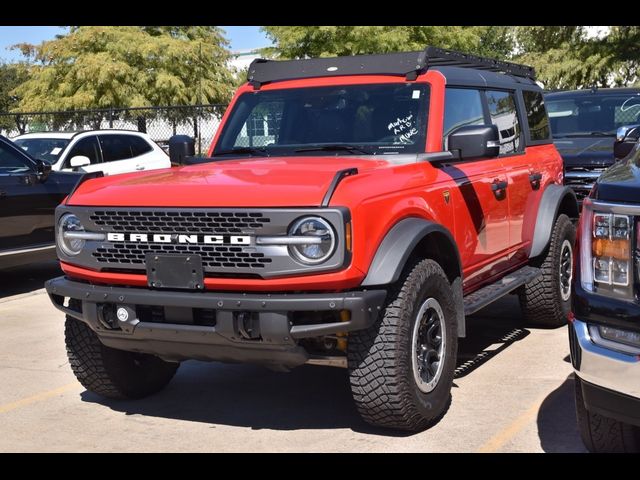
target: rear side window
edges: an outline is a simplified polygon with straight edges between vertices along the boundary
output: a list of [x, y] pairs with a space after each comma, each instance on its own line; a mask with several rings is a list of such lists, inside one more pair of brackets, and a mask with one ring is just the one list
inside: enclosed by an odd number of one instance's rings
[[149, 152], [153, 149], [151, 145], [144, 139], [140, 137], [134, 136], [130, 136], [129, 138], [132, 154], [134, 157], [142, 155]]
[[132, 158], [131, 137], [124, 135], [100, 135], [100, 144], [102, 149], [103, 161], [106, 162], [115, 161]]
[[500, 151], [500, 155], [507, 155], [522, 151], [521, 133], [521, 129], [518, 118], [514, 94], [510, 92], [498, 91], [486, 91], [486, 96], [492, 124], [497, 126], [499, 131]]
[[549, 121], [547, 116], [542, 93], [533, 91], [522, 91], [526, 111], [528, 127], [529, 127], [530, 139], [533, 141], [549, 139], [550, 133]]
[[74, 145], [69, 153], [65, 162], [68, 162], [72, 158], [76, 156], [87, 156], [92, 164], [96, 164], [100, 162], [100, 155], [99, 148], [96, 136], [90, 136], [81, 139]]
[[485, 124], [480, 90], [455, 88], [447, 88], [445, 96], [445, 106], [443, 131], [444, 141], [444, 151], [448, 148], [447, 142], [448, 136], [457, 128], [468, 125], [481, 125]]

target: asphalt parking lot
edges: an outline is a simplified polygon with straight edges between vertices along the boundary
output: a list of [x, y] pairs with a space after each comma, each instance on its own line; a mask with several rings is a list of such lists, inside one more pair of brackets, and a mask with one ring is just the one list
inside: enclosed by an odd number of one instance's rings
[[435, 427], [416, 435], [370, 428], [360, 420], [352, 404], [345, 370], [328, 367], [306, 366], [289, 373], [276, 373], [258, 367], [189, 361], [183, 364], [171, 384], [162, 392], [145, 400], [118, 402], [106, 400], [84, 390], [72, 374], [66, 357], [63, 336], [63, 315], [52, 307], [42, 287], [43, 281], [59, 274], [55, 262], [0, 272], [0, 432], [0, 452], [68, 452], [72, 451], [127, 452], [170, 451], [252, 452], [584, 452], [576, 427], [573, 399], [573, 380], [566, 329], [523, 329], [516, 298], [509, 296], [469, 319], [468, 338], [461, 342], [451, 409]]

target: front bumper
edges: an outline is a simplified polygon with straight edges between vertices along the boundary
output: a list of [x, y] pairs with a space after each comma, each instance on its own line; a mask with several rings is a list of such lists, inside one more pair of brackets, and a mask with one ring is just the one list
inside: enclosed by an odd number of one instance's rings
[[[66, 314], [84, 322], [97, 333], [102, 343], [112, 348], [154, 354], [169, 360], [197, 359], [230, 362], [257, 363], [289, 368], [306, 363], [310, 357], [307, 351], [297, 343], [300, 339], [332, 335], [366, 328], [375, 322], [386, 296], [386, 290], [377, 290], [319, 294], [264, 294], [197, 292], [185, 292], [93, 285], [59, 277], [45, 282], [46, 289], [55, 306]], [[339, 312], [343, 310], [350, 311], [350, 320], [329, 323], [294, 324], [293, 312]], [[160, 306], [177, 313], [179, 321], [175, 323], [140, 321], [138, 313], [141, 306], [146, 307]], [[195, 309], [215, 312], [215, 321], [205, 325], [197, 325], [187, 319]], [[106, 320], [104, 312], [110, 309], [123, 309], [127, 312], [126, 319], [114, 317]], [[247, 338], [247, 326], [242, 318], [250, 318], [254, 338]]]
[[618, 418], [629, 423], [640, 424], [640, 356], [620, 352], [596, 344], [591, 337], [587, 323], [576, 319], [569, 325], [570, 331], [570, 343], [572, 363], [576, 373], [582, 381], [586, 409], [614, 418]]

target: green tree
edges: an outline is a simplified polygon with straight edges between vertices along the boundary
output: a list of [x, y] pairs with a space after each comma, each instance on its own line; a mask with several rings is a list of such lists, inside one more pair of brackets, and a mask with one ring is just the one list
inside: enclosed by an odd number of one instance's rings
[[[22, 63], [16, 63], [14, 64], [0, 64], [0, 113], [8, 113], [19, 104], [20, 98], [12, 92], [20, 85], [27, 81], [29, 77], [28, 72], [28, 67]], [[10, 130], [16, 128], [20, 129], [22, 126], [21, 120], [12, 115], [0, 115], [0, 129]]]
[[516, 59], [535, 67], [538, 73], [538, 79], [549, 89], [625, 86], [637, 82], [640, 65], [640, 26], [609, 26], [607, 35], [601, 37], [591, 36], [585, 27], [571, 26], [538, 26], [536, 27], [518, 27], [516, 34], [519, 52]]
[[12, 91], [21, 99], [13, 109], [30, 111], [136, 107], [164, 105], [185, 105], [228, 102], [233, 90], [233, 76], [227, 64], [229, 58], [228, 43], [218, 27], [164, 27], [112, 26], [72, 26], [68, 34], [36, 46], [23, 44], [18, 46], [31, 62], [31, 77]]
[[466, 51], [499, 58], [506, 58], [512, 50], [513, 42], [511, 28], [501, 26], [322, 26], [263, 26], [263, 30], [276, 46], [264, 50], [266, 54], [276, 55], [282, 58], [295, 58], [365, 54], [418, 50], [430, 45]]

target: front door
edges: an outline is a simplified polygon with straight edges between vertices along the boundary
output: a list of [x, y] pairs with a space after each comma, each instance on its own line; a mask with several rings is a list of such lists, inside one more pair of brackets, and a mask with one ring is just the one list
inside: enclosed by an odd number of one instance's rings
[[[442, 167], [443, 172], [449, 175], [457, 184], [457, 189], [451, 192], [455, 215], [455, 234], [464, 267], [465, 289], [469, 289], [500, 272], [507, 257], [509, 246], [509, 225], [507, 191], [507, 178], [501, 158], [489, 158], [470, 161], [459, 161]], [[444, 136], [444, 148], [447, 149], [447, 136], [459, 127], [466, 125], [482, 125], [487, 123], [482, 94], [478, 89], [459, 88], [447, 88], [445, 97]]]

